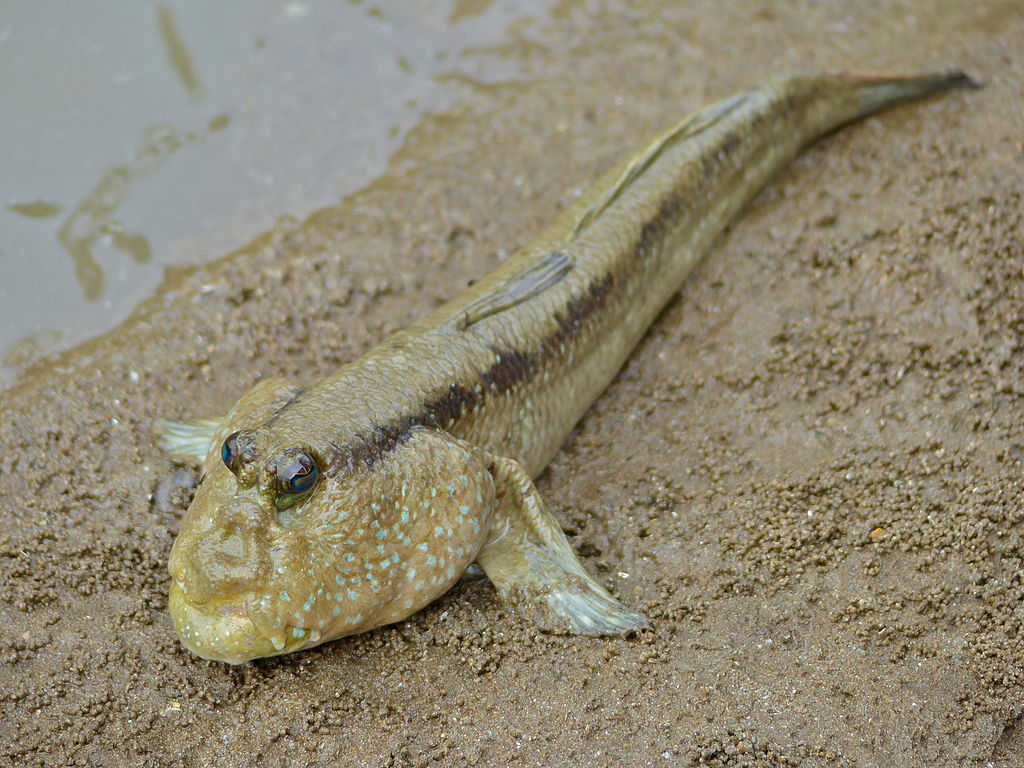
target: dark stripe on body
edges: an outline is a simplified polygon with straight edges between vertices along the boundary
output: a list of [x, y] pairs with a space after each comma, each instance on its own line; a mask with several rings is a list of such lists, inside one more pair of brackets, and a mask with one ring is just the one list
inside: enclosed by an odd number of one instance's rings
[[[583, 293], [570, 299], [562, 309], [554, 314], [557, 328], [532, 351], [509, 349], [495, 350], [496, 361], [478, 376], [479, 386], [451, 382], [445, 392], [426, 402], [418, 413], [397, 418], [385, 425], [374, 427], [370, 435], [357, 434], [353, 441], [338, 447], [336, 457], [330, 464], [340, 469], [360, 463], [370, 470], [387, 453], [408, 440], [415, 428], [424, 427], [448, 430], [462, 418], [482, 404], [486, 396], [497, 396], [508, 393], [521, 383], [528, 380], [549, 361], [563, 355], [563, 347], [578, 337], [591, 318], [606, 307], [614, 289], [644, 272], [636, 263], [648, 260], [663, 241], [670, 222], [676, 219], [691, 200], [692, 190], [683, 184], [663, 200], [656, 214], [644, 223], [629, 250], [629, 256], [619, 261], [616, 269], [593, 281]], [[703, 152], [699, 161], [703, 176], [708, 179], [720, 172], [734, 151], [742, 145], [742, 141], [732, 130], [723, 135], [716, 150]]]
[[612, 273], [590, 284], [586, 292], [569, 300], [564, 309], [555, 314], [557, 328], [533, 352], [506, 349], [495, 352], [496, 361], [479, 375], [478, 384], [468, 385], [452, 382], [444, 393], [427, 402], [418, 413], [400, 417], [383, 425], [373, 427], [370, 434], [357, 434], [353, 440], [335, 448], [336, 452], [329, 465], [339, 470], [354, 468], [358, 463], [371, 470], [383, 456], [409, 439], [414, 429], [424, 427], [448, 430], [468, 413], [480, 406], [485, 398], [506, 394], [533, 376], [546, 362], [561, 356], [563, 346], [578, 336], [588, 320], [606, 306], [610, 294], [616, 282]]

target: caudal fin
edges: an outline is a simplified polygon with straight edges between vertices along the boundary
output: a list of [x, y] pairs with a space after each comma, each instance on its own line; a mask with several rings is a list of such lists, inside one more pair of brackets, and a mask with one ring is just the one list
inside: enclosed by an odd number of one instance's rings
[[982, 85], [964, 72], [956, 70], [945, 73], [935, 73], [912, 76], [858, 76], [851, 79], [859, 98], [859, 106], [858, 117], [862, 117], [893, 105], [923, 97], [933, 93], [960, 88], [977, 89]]

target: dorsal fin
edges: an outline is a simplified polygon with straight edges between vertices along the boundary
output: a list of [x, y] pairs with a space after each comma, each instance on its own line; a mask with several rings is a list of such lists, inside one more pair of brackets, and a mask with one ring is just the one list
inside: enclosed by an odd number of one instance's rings
[[553, 286], [566, 276], [573, 266], [572, 256], [561, 251], [556, 251], [520, 271], [499, 287], [495, 292], [486, 295], [469, 304], [452, 322], [457, 330], [464, 330], [473, 324], [519, 304]]
[[740, 93], [688, 116], [653, 141], [646, 150], [637, 155], [625, 168], [619, 178], [584, 211], [574, 226], [570, 239], [574, 239], [605, 210], [667, 149], [679, 142], [695, 136], [714, 125], [737, 108], [747, 97], [747, 93]]
[[[733, 111], [747, 98], [747, 93], [741, 93], [690, 115], [661, 135], [645, 150], [631, 161], [612, 185], [585, 210], [575, 224], [569, 239], [573, 240], [651, 166], [664, 151], [679, 142], [697, 135], [714, 125]], [[519, 272], [492, 293], [482, 297], [471, 303], [450, 322], [455, 329], [463, 330], [478, 322], [515, 306], [537, 295], [558, 282], [573, 268], [573, 257], [562, 251], [556, 251]]]

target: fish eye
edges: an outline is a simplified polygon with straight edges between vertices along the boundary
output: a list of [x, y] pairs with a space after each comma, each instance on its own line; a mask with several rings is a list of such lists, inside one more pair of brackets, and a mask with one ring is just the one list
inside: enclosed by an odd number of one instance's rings
[[251, 473], [252, 465], [256, 457], [255, 437], [251, 430], [239, 430], [229, 435], [221, 445], [221, 459], [228, 469], [242, 481]]
[[318, 469], [316, 465], [310, 461], [308, 464], [301, 462], [284, 482], [289, 491], [296, 493], [303, 493], [311, 489], [315, 483], [318, 475]]
[[239, 440], [241, 433], [239, 430], [229, 435], [224, 441], [221, 447], [221, 458], [223, 462], [233, 473], [237, 474], [241, 464], [242, 455], [245, 447], [241, 445]]
[[284, 456], [275, 468], [275, 472], [278, 489], [276, 503], [279, 508], [284, 508], [293, 504], [312, 490], [319, 477], [319, 469], [315, 460], [305, 451]]
[[237, 432], [227, 437], [224, 441], [221, 448], [221, 458], [224, 464], [229, 468], [231, 468], [232, 460], [236, 453], [234, 443], [237, 436]]

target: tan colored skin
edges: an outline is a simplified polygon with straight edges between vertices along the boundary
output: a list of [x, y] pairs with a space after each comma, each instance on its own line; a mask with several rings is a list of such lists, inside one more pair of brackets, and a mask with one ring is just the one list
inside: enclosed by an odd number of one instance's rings
[[[235, 663], [303, 648], [403, 619], [446, 591], [475, 560], [506, 599], [534, 608], [541, 622], [588, 634], [618, 634], [645, 625], [643, 617], [624, 608], [585, 573], [532, 483], [590, 404], [608, 384], [644, 331], [732, 218], [767, 181], [808, 142], [852, 119], [931, 91], [973, 84], [956, 74], [901, 79], [812, 76], [776, 80], [699, 112], [608, 173], [537, 238], [469, 291], [304, 391], [278, 378], [259, 383], [219, 424], [171, 425], [167, 445], [178, 453], [205, 457], [204, 475], [171, 554], [170, 612], [182, 642], [200, 656]], [[311, 492], [292, 499], [281, 492], [298, 456], [316, 465], [319, 477]], [[241, 429], [230, 469], [221, 459], [222, 442]]]

